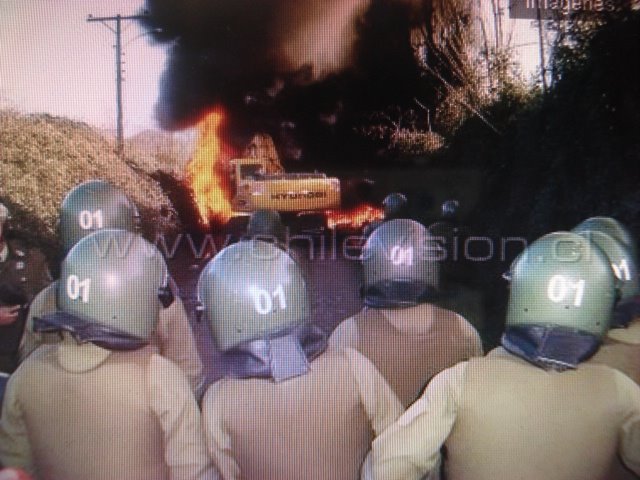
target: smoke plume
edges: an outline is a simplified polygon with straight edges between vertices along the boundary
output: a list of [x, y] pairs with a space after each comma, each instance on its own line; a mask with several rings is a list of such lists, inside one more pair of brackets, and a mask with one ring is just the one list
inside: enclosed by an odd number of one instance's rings
[[164, 129], [178, 129], [192, 125], [215, 105], [221, 105], [229, 114], [228, 139], [239, 146], [258, 130], [272, 135], [286, 159], [314, 156], [329, 160], [362, 153], [365, 146], [353, 129], [375, 111], [410, 104], [417, 95], [424, 101], [431, 94], [418, 66], [411, 44], [411, 32], [424, 23], [422, 0], [147, 0], [146, 6], [149, 16], [144, 22], [156, 41], [170, 45], [166, 69], [161, 80], [161, 93], [157, 105], [157, 116]]

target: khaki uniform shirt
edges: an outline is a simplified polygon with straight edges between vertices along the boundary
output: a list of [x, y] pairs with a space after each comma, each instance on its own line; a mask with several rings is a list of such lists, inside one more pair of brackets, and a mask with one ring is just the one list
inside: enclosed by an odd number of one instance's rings
[[417, 399], [431, 378], [442, 370], [475, 356], [481, 356], [483, 352], [480, 338], [477, 332], [467, 321], [457, 314], [430, 304], [422, 304], [408, 309], [365, 309], [357, 315], [346, 320], [338, 326], [329, 339], [330, 345], [334, 347], [350, 347], [358, 350], [374, 364], [406, 408]]
[[618, 454], [629, 469], [640, 475], [640, 388], [623, 374], [609, 367], [588, 362], [580, 364], [576, 370], [562, 372], [544, 371], [498, 347], [482, 359], [473, 359], [446, 370], [434, 378], [424, 394], [399, 420], [374, 441], [372, 450], [374, 479], [380, 480], [420, 478], [438, 466], [441, 446], [446, 445], [447, 457], [445, 467], [448, 480], [472, 479], [477, 480], [516, 479], [523, 480], [598, 480], [608, 478]]
[[631, 378], [636, 383], [640, 385], [640, 319], [635, 319], [627, 328], [611, 329], [605, 338], [603, 345], [592, 359], [593, 362], [600, 363], [607, 365], [621, 371]]
[[370, 362], [356, 351], [346, 349], [326, 352], [312, 362], [310, 372], [277, 384], [269, 379], [223, 379], [209, 387], [203, 402], [203, 415], [208, 449], [224, 479], [249, 479], [352, 480], [358, 478], [360, 468], [373, 438], [396, 419], [402, 411], [400, 403]]
[[[186, 311], [180, 298], [176, 296], [175, 300], [169, 308], [161, 310], [157, 328], [153, 340], [156, 351], [179, 366], [185, 374], [193, 391], [197, 393], [203, 388], [204, 380], [204, 370]], [[33, 331], [33, 318], [42, 316], [56, 311], [56, 281], [38, 294], [34, 300], [29, 311], [24, 335], [20, 347], [20, 356], [22, 361], [40, 345], [60, 342], [61, 337], [57, 334], [41, 334]]]
[[[8, 240], [5, 248], [0, 254], [0, 305], [13, 306], [16, 300], [10, 299], [3, 301], [2, 297], [10, 293], [10, 297], [20, 296], [26, 302], [31, 302], [37, 293], [52, 281], [45, 257], [37, 248], [28, 249], [15, 240]], [[17, 367], [18, 350], [26, 319], [26, 310], [22, 310], [19, 314], [17, 320], [10, 325], [0, 326], [0, 371], [11, 372]]]
[[[600, 363], [616, 369], [623, 373], [633, 380], [636, 384], [640, 385], [640, 319], [636, 319], [626, 328], [611, 329], [605, 339], [603, 344], [591, 361], [595, 363]], [[609, 480], [630, 480], [637, 478], [632, 473], [628, 471], [618, 462], [616, 472], [609, 477]]]
[[148, 347], [130, 352], [110, 352], [90, 344], [78, 345], [68, 337], [61, 344], [42, 346], [22, 363], [9, 382], [0, 419], [0, 461], [3, 465], [24, 469], [39, 479], [64, 480], [130, 479], [143, 480], [189, 480], [218, 478], [206, 453], [199, 410], [182, 371]]

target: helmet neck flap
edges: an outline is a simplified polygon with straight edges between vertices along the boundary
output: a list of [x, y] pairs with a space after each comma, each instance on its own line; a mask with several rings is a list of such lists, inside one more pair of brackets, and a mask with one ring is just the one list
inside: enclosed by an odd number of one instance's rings
[[148, 340], [136, 336], [132, 334], [118, 329], [114, 327], [100, 324], [61, 312], [57, 312], [43, 317], [34, 317], [33, 330], [37, 333], [42, 333], [69, 332], [74, 339], [80, 343], [86, 343], [90, 342], [100, 347], [108, 350], [125, 351], [138, 349], [148, 344]]
[[432, 302], [439, 297], [439, 292], [435, 287], [425, 284], [425, 282], [412, 280], [403, 281], [399, 280], [390, 280], [371, 285], [363, 289], [363, 302], [365, 306], [372, 308], [400, 309], [413, 307], [426, 302]]
[[230, 377], [239, 378], [272, 378], [276, 383], [305, 374], [309, 371], [309, 363], [326, 349], [327, 345], [326, 335], [317, 325], [303, 324], [265, 337], [244, 342], [224, 352], [222, 358], [225, 374]]
[[501, 343], [504, 348], [515, 355], [526, 360], [535, 365], [546, 370], [563, 371], [569, 369], [575, 369], [579, 363], [584, 361], [591, 357], [599, 348], [601, 341], [598, 336], [579, 330], [553, 325], [538, 324], [513, 326], [507, 328], [501, 339]]

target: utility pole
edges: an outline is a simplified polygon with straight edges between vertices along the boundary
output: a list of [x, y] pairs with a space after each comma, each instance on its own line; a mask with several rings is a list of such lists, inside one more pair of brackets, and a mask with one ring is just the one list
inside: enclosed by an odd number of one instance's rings
[[540, 4], [540, 0], [536, 0], [537, 19], [538, 23], [540, 61], [541, 71], [541, 77], [543, 89], [543, 93], [546, 94], [548, 89], [546, 74], [545, 56], [544, 43], [545, 39], [543, 22], [542, 17]]
[[[124, 152], [123, 129], [122, 83], [122, 59], [121, 22], [128, 20], [137, 20], [149, 17], [146, 14], [126, 16], [117, 15], [112, 17], [94, 17], [89, 13], [87, 20], [89, 22], [99, 22], [116, 34], [116, 42], [115, 46], [116, 52], [116, 91], [117, 113], [117, 143], [116, 152], [119, 157], [122, 157]], [[115, 29], [110, 26], [107, 22], [115, 22]]]

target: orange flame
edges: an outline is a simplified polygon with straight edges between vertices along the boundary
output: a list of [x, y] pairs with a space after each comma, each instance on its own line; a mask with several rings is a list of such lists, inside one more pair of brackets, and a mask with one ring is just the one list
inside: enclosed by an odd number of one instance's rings
[[221, 136], [221, 128], [225, 118], [224, 110], [216, 108], [205, 116], [198, 124], [198, 139], [194, 155], [187, 166], [187, 179], [191, 187], [203, 225], [208, 226], [211, 218], [225, 224], [232, 216], [231, 197], [231, 187], [228, 172], [228, 160], [232, 157], [229, 147], [225, 145]]
[[383, 218], [383, 209], [366, 204], [363, 204], [349, 210], [329, 210], [325, 211], [327, 226], [332, 229], [343, 227], [356, 229], [364, 226], [364, 225]]

